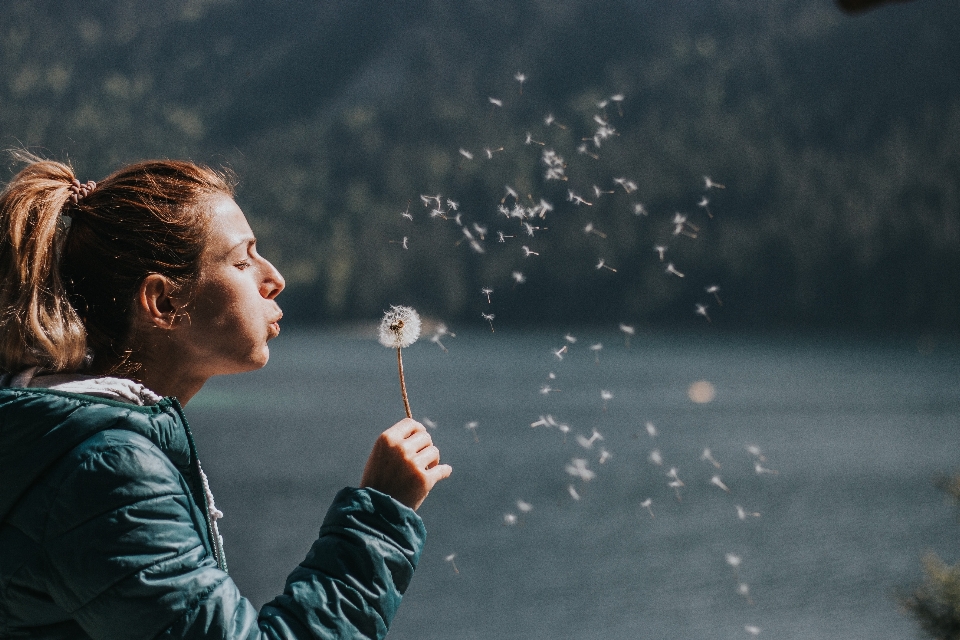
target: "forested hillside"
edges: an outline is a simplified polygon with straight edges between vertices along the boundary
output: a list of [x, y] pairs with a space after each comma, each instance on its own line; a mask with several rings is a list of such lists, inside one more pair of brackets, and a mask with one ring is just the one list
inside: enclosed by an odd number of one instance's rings
[[[407, 2], [255, 2], [251, 0], [80, 3], [24, 0], [0, 5], [0, 135], [4, 144], [71, 161], [83, 179], [99, 179], [123, 163], [146, 157], [180, 157], [229, 166], [239, 175], [238, 199], [261, 239], [261, 251], [276, 262], [289, 281], [282, 300], [289, 317], [302, 322], [374, 318], [390, 303], [409, 303], [446, 322], [481, 325], [483, 311], [506, 323], [626, 322], [648, 325], [706, 322], [701, 303], [715, 326], [957, 330], [960, 325], [960, 5], [951, 0], [923, 0], [850, 18], [827, 0], [669, 2], [558, 0], [422, 0]], [[546, 159], [555, 158], [563, 175], [549, 177]], [[480, 292], [494, 289], [491, 304]]]

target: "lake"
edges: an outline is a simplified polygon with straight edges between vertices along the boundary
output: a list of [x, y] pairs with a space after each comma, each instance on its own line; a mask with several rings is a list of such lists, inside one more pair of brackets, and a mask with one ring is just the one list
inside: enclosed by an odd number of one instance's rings
[[[568, 343], [562, 331], [503, 331], [499, 328], [443, 338], [447, 352], [425, 338], [403, 352], [413, 417], [436, 424], [431, 435], [455, 474], [437, 486], [420, 510], [429, 533], [421, 563], [391, 630], [390, 638], [596, 638], [720, 639], [753, 637], [746, 627], [757, 627], [761, 638], [900, 640], [918, 635], [914, 623], [897, 610], [896, 595], [921, 578], [920, 558], [931, 549], [951, 563], [960, 559], [960, 513], [932, 483], [936, 474], [960, 471], [960, 342], [942, 338], [867, 339], [808, 336], [748, 336], [638, 332], [627, 346], [623, 333], [575, 329]], [[404, 416], [393, 354], [363, 330], [291, 330], [272, 343], [271, 363], [260, 372], [212, 380], [186, 409], [223, 518], [221, 523], [231, 575], [257, 607], [281, 592], [285, 577], [307, 553], [333, 495], [343, 486], [356, 484], [375, 436]], [[593, 472], [589, 481], [567, 469]]]

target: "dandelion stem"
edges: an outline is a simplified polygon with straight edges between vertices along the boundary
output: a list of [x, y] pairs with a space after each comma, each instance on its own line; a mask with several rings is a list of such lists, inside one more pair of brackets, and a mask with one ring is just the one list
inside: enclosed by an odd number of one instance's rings
[[406, 414], [408, 418], [412, 418], [412, 414], [405, 385], [401, 348], [397, 348], [397, 353], [399, 376], [401, 392]]

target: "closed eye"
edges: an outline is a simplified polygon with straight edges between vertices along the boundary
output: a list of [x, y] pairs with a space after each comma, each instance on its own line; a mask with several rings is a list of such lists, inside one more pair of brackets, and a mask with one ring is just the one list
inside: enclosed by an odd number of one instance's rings
[[251, 266], [251, 264], [248, 260], [244, 259], [235, 263], [234, 266], [242, 270], [246, 268]]

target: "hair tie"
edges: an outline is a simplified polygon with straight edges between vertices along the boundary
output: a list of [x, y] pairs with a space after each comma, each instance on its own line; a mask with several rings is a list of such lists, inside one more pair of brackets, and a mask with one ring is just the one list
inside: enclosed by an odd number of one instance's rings
[[80, 201], [91, 193], [96, 189], [97, 185], [96, 181], [89, 181], [85, 183], [81, 183], [76, 179], [74, 178], [69, 186], [69, 188], [72, 192], [68, 199], [75, 205], [79, 204]]

